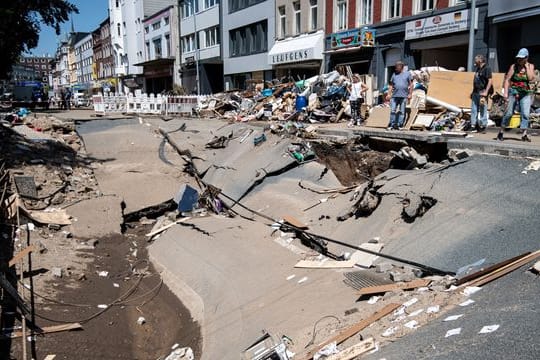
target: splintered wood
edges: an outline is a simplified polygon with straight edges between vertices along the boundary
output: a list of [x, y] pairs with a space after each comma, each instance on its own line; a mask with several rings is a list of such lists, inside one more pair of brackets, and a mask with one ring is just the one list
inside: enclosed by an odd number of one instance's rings
[[366, 295], [382, 293], [398, 290], [405, 290], [428, 286], [431, 281], [427, 279], [418, 279], [408, 282], [395, 283], [391, 284], [366, 287], [359, 290], [358, 293], [360, 295]]

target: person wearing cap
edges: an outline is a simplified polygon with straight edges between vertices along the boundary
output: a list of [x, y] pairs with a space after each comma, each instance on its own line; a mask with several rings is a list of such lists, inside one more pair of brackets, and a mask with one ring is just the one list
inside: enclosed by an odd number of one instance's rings
[[[390, 80], [389, 89], [387, 96], [387, 100], [390, 100], [391, 113], [390, 114], [390, 120], [388, 130], [397, 129], [401, 128], [404, 123], [406, 106], [407, 100], [411, 98], [413, 88], [411, 75], [409, 71], [404, 71], [404, 64], [401, 60], [395, 63], [395, 71]], [[395, 113], [399, 111], [399, 116]]]
[[[471, 94], [471, 130], [476, 131], [484, 131], [487, 126], [487, 99], [492, 91], [492, 72], [490, 67], [486, 63], [486, 58], [482, 55], [476, 55], [474, 59], [476, 70], [473, 80], [473, 90]], [[480, 113], [480, 119], [478, 119], [478, 113]]]
[[527, 134], [529, 122], [529, 117], [532, 100], [532, 95], [534, 91], [532, 84], [535, 79], [535, 70], [534, 65], [528, 62], [529, 53], [526, 48], [521, 48], [516, 56], [515, 63], [511, 65], [506, 75], [504, 83], [504, 96], [507, 101], [507, 108], [501, 123], [501, 127], [497, 136], [497, 140], [504, 141], [503, 131], [508, 125], [509, 121], [513, 114], [515, 106], [519, 103], [520, 109], [520, 129], [523, 131], [522, 140], [529, 142], [531, 141]]
[[348, 86], [349, 96], [349, 102], [351, 110], [351, 120], [348, 125], [351, 126], [356, 125], [360, 125], [362, 120], [361, 118], [360, 109], [361, 105], [364, 101], [364, 95], [368, 88], [365, 84], [360, 81], [360, 77], [357, 73], [352, 76], [352, 83]]

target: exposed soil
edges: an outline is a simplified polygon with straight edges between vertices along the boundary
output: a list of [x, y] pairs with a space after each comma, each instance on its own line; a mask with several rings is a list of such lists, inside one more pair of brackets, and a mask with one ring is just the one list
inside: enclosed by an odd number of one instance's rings
[[323, 164], [331, 169], [341, 183], [346, 186], [362, 183], [371, 179], [390, 168], [391, 162], [394, 157], [393, 154], [376, 151], [363, 149], [361, 145], [352, 143], [344, 144], [313, 143], [313, 148], [317, 156]]
[[[146, 241], [143, 234], [148, 230], [141, 226], [133, 229], [129, 229], [125, 235], [115, 235], [99, 239], [96, 249], [82, 251], [80, 256], [95, 259], [88, 266], [84, 274], [66, 272], [65, 276], [48, 281], [47, 285], [55, 289], [55, 299], [65, 303], [91, 306], [70, 306], [55, 304], [51, 301], [36, 297], [36, 312], [39, 316], [36, 321], [40, 327], [57, 324], [43, 318], [74, 322], [81, 321], [100, 311], [97, 304], [109, 304], [133, 288], [138, 282], [139, 276], [130, 271], [133, 265], [135, 271], [147, 269], [146, 275], [142, 279], [133, 293], [123, 303], [112, 306], [102, 314], [87, 322], [83, 322], [83, 330], [73, 331], [37, 336], [35, 345], [38, 360], [49, 354], [57, 354], [56, 359], [156, 359], [163, 358], [169, 354], [173, 345], [177, 343], [182, 347], [190, 346], [198, 358], [201, 353], [201, 338], [199, 325], [193, 322], [189, 312], [161, 281], [160, 276], [147, 261]], [[12, 358], [22, 359], [21, 338], [12, 341]], [[108, 277], [101, 277], [97, 274], [101, 271], [108, 271]], [[140, 317], [144, 317], [145, 323], [140, 325], [136, 322]]]

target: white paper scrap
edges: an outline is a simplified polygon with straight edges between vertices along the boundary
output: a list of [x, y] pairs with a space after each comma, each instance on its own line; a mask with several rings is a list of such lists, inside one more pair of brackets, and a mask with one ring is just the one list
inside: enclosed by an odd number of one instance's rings
[[385, 330], [381, 336], [386, 337], [388, 337], [394, 334], [398, 329], [398, 327], [391, 327], [386, 330]]
[[427, 314], [438, 313], [440, 310], [440, 306], [438, 305], [433, 305], [435, 306], [431, 306], [427, 308], [426, 312]]
[[464, 314], [461, 314], [457, 315], [453, 315], [449, 316], [442, 321], [445, 321], [443, 322], [454, 321], [462, 317], [463, 315]]
[[501, 325], [495, 324], [493, 325], [484, 326], [480, 331], [479, 334], [484, 334], [491, 333], [497, 330], [500, 326]]
[[298, 282], [298, 284], [300, 284], [306, 281], [307, 281], [308, 277], [305, 277], [301, 278]]
[[287, 281], [294, 279], [292, 278], [295, 278], [296, 275], [294, 274], [291, 275], [286, 278]]
[[417, 298], [413, 298], [411, 299], [406, 302], [402, 304], [402, 306], [407, 307], [408, 307], [416, 303], [417, 301], [418, 303], [418, 299]]
[[471, 299], [469, 299], [459, 304], [459, 306], [463, 307], [473, 304], [475, 301]]
[[412, 320], [404, 324], [404, 326], [410, 329], [416, 329], [418, 326], [418, 322], [416, 320]]
[[96, 306], [99, 308], [102, 309], [105, 309], [109, 307], [105, 304], [100, 304]]
[[459, 335], [461, 332], [461, 328], [456, 328], [454, 329], [448, 330], [445, 336], [445, 338], [447, 338], [454, 335]]
[[413, 317], [418, 315], [422, 313], [425, 310], [423, 309], [419, 309], [413, 312], [408, 315], [409, 317]]
[[469, 286], [465, 288], [462, 293], [467, 296], [469, 296], [481, 290], [481, 287]]
[[368, 300], [368, 304], [374, 304], [381, 298], [378, 296], [373, 296]]

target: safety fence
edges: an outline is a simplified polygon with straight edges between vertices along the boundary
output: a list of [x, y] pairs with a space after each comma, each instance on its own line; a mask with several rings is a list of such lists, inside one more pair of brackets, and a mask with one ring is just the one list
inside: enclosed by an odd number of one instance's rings
[[205, 99], [207, 95], [166, 96], [141, 93], [143, 94], [129, 94], [125, 95], [99, 94], [93, 96], [93, 103], [95, 114], [124, 113], [151, 114], [173, 115], [176, 114], [192, 114], [197, 108], [200, 102]]

